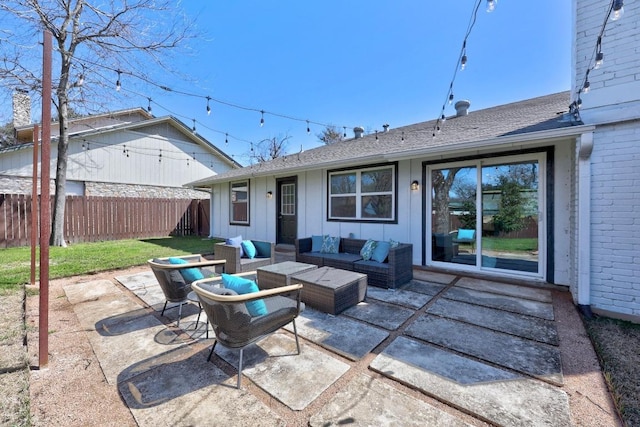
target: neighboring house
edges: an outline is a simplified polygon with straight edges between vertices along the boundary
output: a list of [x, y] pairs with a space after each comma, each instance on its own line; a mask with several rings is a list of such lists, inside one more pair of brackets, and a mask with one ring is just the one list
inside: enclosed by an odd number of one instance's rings
[[[192, 182], [190, 186], [211, 190], [211, 235], [218, 237], [240, 236], [291, 244], [296, 238], [324, 234], [413, 243], [413, 265], [546, 284], [567, 286], [581, 309], [640, 322], [640, 223], [636, 214], [640, 209], [640, 51], [634, 47], [640, 39], [637, 23], [640, 12], [640, 2], [628, 2], [623, 19], [608, 25], [601, 44], [606, 57], [603, 66], [590, 72], [591, 93], [583, 94], [580, 115], [569, 114], [569, 107], [576, 98], [575, 92], [558, 93], [469, 113], [467, 102], [457, 102], [457, 115], [447, 118], [441, 133], [433, 137], [435, 121], [414, 124], [317, 148]], [[593, 50], [610, 2], [574, 0], [573, 87], [581, 87], [587, 70], [593, 66]], [[525, 228], [534, 233], [533, 244], [524, 250], [504, 249], [514, 230]], [[455, 243], [456, 231], [463, 222], [475, 229], [473, 246]], [[522, 208], [519, 212], [499, 207], [502, 200], [521, 200], [513, 205]], [[499, 191], [500, 199], [486, 203]]]
[[[115, 112], [88, 116], [70, 120], [66, 195], [154, 198], [176, 198], [205, 199], [209, 197], [208, 193], [185, 188], [185, 183], [241, 167], [238, 163], [173, 116], [154, 117], [142, 108], [137, 108]], [[25, 122], [25, 112], [14, 111], [14, 116], [18, 117], [18, 125], [15, 129], [16, 141], [14, 145], [0, 149], [0, 193], [31, 193], [33, 169], [33, 125]], [[51, 123], [51, 186], [53, 193], [57, 156], [58, 122]], [[18, 93], [13, 105], [24, 106], [24, 94]]]

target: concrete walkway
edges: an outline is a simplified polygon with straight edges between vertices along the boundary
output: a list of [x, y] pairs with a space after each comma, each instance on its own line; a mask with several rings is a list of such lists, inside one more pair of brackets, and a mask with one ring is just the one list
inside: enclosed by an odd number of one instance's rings
[[295, 356], [295, 342], [290, 326], [244, 350], [243, 389], [235, 389], [238, 352], [218, 346], [211, 363], [206, 361], [212, 340], [206, 337], [206, 322], [197, 322], [197, 304], [185, 305], [179, 329], [175, 322], [178, 310], [168, 310], [163, 319], [159, 314], [165, 299], [151, 271], [117, 278], [117, 283], [105, 280], [67, 285], [63, 289], [90, 341], [108, 382], [116, 386], [139, 426], [174, 425], [292, 425], [287, 414], [309, 414], [305, 422], [313, 426], [350, 425], [436, 425], [569, 426], [577, 423], [572, 418], [562, 368], [562, 358], [551, 290], [466, 278], [447, 274], [416, 271], [414, 280], [398, 291], [369, 287], [366, 300], [335, 317], [307, 308], [297, 321], [302, 353]]

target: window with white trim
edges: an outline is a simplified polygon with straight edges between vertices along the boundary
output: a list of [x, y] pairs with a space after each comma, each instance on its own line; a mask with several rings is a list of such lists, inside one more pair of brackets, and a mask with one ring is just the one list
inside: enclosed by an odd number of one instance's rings
[[233, 224], [249, 225], [249, 180], [246, 181], [234, 182], [230, 184], [230, 222]]
[[395, 221], [396, 185], [396, 165], [386, 165], [379, 167], [374, 167], [351, 170], [328, 172], [329, 192], [328, 220], [388, 221]]

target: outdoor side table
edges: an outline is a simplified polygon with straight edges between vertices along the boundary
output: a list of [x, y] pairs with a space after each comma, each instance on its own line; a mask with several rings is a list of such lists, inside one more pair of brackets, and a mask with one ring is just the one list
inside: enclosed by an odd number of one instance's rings
[[367, 284], [367, 275], [346, 270], [339, 269], [331, 267], [322, 267], [317, 269], [294, 275], [291, 278], [292, 283], [301, 283], [303, 286], [301, 294], [302, 301], [309, 306], [330, 314], [338, 314], [347, 308], [355, 305], [364, 300], [366, 296]]
[[269, 289], [292, 284], [291, 283], [291, 275], [298, 274], [317, 269], [317, 265], [288, 261], [257, 268], [257, 282], [260, 289]]

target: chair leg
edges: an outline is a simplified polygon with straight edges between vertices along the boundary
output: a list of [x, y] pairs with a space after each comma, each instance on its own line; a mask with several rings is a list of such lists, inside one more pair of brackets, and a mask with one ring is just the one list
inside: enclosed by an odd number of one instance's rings
[[168, 301], [165, 301], [163, 309], [161, 313], [161, 316], [163, 316], [166, 309], [166, 308]]
[[180, 303], [179, 306], [179, 312], [177, 322], [177, 327], [181, 326], [180, 325], [180, 323], [181, 317], [182, 307], [184, 303]]
[[241, 348], [240, 351], [239, 356], [238, 373], [237, 384], [237, 388], [240, 389], [241, 387], [242, 366], [243, 364], [243, 348]]
[[300, 349], [298, 336], [297, 331], [296, 322], [295, 324], [295, 319], [292, 320], [294, 330], [295, 340], [296, 340], [297, 352], [298, 356], [300, 353]]
[[213, 344], [211, 350], [207, 359], [208, 363], [209, 362], [214, 351], [215, 347], [217, 343], [217, 341], [213, 341], [215, 342]]

